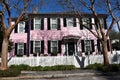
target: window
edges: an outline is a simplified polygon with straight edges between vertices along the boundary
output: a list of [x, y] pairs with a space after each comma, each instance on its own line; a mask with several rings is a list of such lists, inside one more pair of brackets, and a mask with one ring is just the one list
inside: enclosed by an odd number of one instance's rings
[[52, 41], [48, 41], [48, 53], [52, 53], [56, 52], [57, 53], [61, 53], [61, 41], [53, 40]]
[[91, 40], [85, 40], [85, 51], [91, 51]]
[[51, 41], [51, 52], [58, 52], [58, 41]]
[[70, 27], [72, 26], [73, 28], [73, 18], [66, 18], [67, 22], [67, 26]]
[[82, 18], [82, 23], [81, 27], [83, 25], [89, 28], [90, 29], [92, 29], [91, 18]]
[[[106, 29], [107, 29], [106, 19], [104, 18], [99, 18], [100, 22], [101, 20], [102, 26], [105, 30]], [[97, 29], [100, 29], [100, 27], [96, 19], [95, 18], [95, 22]]]
[[57, 29], [57, 18], [51, 18], [51, 29]]
[[94, 52], [95, 51], [94, 46], [94, 40], [81, 40], [82, 53], [83, 52], [88, 52], [89, 51]]
[[41, 40], [38, 40], [34, 41], [30, 41], [30, 53], [44, 53], [44, 41], [43, 40], [39, 41]]
[[33, 51], [35, 53], [40, 53], [41, 51], [41, 41], [34, 41], [33, 44], [34, 44]]
[[37, 17], [35, 19], [35, 23], [34, 30], [41, 29], [41, 18]]
[[23, 21], [19, 23], [18, 26], [18, 32], [20, 33], [24, 33], [25, 31], [25, 21], [24, 23]]
[[17, 50], [17, 55], [23, 55], [24, 53], [24, 43], [18, 43]]

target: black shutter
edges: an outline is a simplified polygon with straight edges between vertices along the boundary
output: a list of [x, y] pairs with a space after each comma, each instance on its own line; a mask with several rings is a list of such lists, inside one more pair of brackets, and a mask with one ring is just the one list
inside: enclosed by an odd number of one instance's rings
[[104, 20], [104, 28], [107, 29], [107, 25], [105, 17]]
[[96, 18], [95, 20], [95, 24], [97, 29], [100, 28], [98, 26], [98, 22]]
[[61, 41], [58, 41], [58, 53], [61, 53]]
[[44, 18], [41, 18], [41, 30], [44, 30]]
[[48, 54], [51, 53], [51, 43], [52, 42], [48, 41]]
[[17, 55], [17, 45], [19, 44], [15, 43], [15, 55]]
[[66, 18], [63, 18], [64, 26], [65, 27], [67, 27]]
[[58, 30], [60, 30], [60, 18], [57, 19]]
[[17, 33], [18, 31], [18, 23], [15, 27], [14, 33]]
[[28, 24], [29, 26], [29, 21], [26, 21], [25, 24], [25, 33], [29, 32], [28, 31], [28, 26], [29, 28]]
[[100, 49], [100, 40], [97, 40], [97, 44], [98, 52], [102, 51]]
[[109, 52], [110, 50], [110, 43], [108, 39], [107, 41], [107, 48]]
[[34, 19], [31, 19], [31, 30], [34, 30]]
[[26, 43], [24, 43], [24, 55], [26, 55]]
[[94, 40], [91, 40], [92, 52], [94, 52], [95, 51], [94, 46]]
[[33, 53], [33, 41], [30, 41], [30, 53]]
[[41, 43], [41, 53], [44, 53], [44, 40], [42, 40]]
[[90, 28], [91, 30], [92, 28], [92, 21], [90, 17], [89, 20], [90, 24], [89, 22], [90, 26], [89, 24]]
[[73, 27], [76, 27], [76, 18], [73, 18]]
[[84, 40], [81, 40], [81, 44], [82, 52], [85, 52], [84, 44]]
[[50, 18], [47, 18], [47, 22], [48, 30], [50, 30]]
[[83, 28], [82, 17], [80, 20], [80, 28], [82, 31]]

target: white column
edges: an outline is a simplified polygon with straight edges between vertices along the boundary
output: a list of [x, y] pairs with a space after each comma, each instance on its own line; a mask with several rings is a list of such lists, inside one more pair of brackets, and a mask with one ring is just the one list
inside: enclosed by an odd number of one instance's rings
[[68, 55], [68, 43], [66, 43], [66, 48], [67, 46], [66, 50], [67, 48], [67, 57]]
[[76, 49], [76, 43], [74, 43], [75, 50], [75, 54], [73, 55], [77, 55], [76, 51], [77, 47]]

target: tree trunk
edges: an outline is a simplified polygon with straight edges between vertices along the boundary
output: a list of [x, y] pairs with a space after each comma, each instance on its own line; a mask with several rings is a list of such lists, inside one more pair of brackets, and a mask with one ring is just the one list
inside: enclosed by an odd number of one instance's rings
[[109, 63], [108, 55], [107, 42], [107, 38], [104, 38], [102, 42], [103, 48], [103, 53], [104, 61], [104, 65], [108, 65]]
[[8, 57], [8, 49], [9, 37], [7, 35], [6, 37], [4, 33], [3, 43], [2, 44], [2, 48], [1, 61], [1, 70], [6, 70], [8, 67], [7, 62], [8, 64], [8, 59], [7, 61]]

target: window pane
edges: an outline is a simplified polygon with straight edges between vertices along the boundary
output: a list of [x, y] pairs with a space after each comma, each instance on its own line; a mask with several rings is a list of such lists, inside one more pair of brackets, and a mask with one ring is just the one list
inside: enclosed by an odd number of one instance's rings
[[73, 26], [73, 18], [67, 18], [67, 26]]
[[52, 52], [57, 52], [57, 47], [52, 47]]
[[18, 55], [23, 55], [24, 53], [24, 49], [18, 49]]
[[35, 29], [40, 29], [41, 27], [41, 25], [39, 24], [35, 24], [35, 28], [33, 29], [37, 30]]
[[35, 47], [39, 47], [41, 45], [40, 42], [41, 41], [35, 41]]
[[82, 21], [83, 25], [90, 27], [89, 26], [90, 22], [89, 18], [82, 18]]
[[40, 52], [40, 47], [35, 47], [35, 52], [39, 52], [38, 53]]
[[86, 41], [86, 45], [90, 45], [90, 40], [86, 40], [85, 43]]
[[51, 43], [52, 47], [57, 47], [57, 41], [52, 41], [52, 45]]
[[38, 16], [36, 19], [35, 17], [35, 24], [41, 24], [41, 20]]

